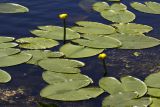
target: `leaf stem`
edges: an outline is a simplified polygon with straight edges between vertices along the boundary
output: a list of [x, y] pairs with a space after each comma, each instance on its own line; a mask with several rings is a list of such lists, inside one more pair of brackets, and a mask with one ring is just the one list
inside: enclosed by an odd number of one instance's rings
[[104, 58], [102, 61], [103, 63], [104, 72], [105, 71], [103, 76], [106, 76], [107, 75], [107, 71], [106, 62]]
[[64, 33], [63, 44], [67, 43], [66, 42], [66, 20], [64, 18], [63, 22], [64, 28]]

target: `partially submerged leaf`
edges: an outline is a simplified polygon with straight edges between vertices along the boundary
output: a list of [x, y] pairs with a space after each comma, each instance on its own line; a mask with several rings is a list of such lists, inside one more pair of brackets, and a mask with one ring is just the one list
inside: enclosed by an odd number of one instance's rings
[[152, 105], [151, 103], [150, 107], [159, 107], [160, 103], [160, 99], [158, 98], [152, 98]]
[[10, 37], [0, 36], [0, 43], [10, 42], [14, 40], [16, 38]]
[[0, 83], [6, 83], [10, 81], [11, 79], [11, 78], [10, 74], [5, 71], [0, 69]]
[[95, 49], [82, 46], [76, 45], [74, 45], [69, 43], [64, 45], [60, 48], [60, 51], [64, 53], [64, 55], [68, 58], [80, 58], [93, 56], [98, 54], [102, 52], [103, 52], [104, 49]]
[[78, 73], [81, 71], [77, 68], [80, 67], [84, 66], [84, 63], [76, 60], [63, 59], [55, 58], [49, 58], [47, 59], [42, 60], [37, 64], [41, 65], [39, 66], [49, 71], [57, 72], [62, 73]]
[[145, 4], [139, 3], [140, 2], [135, 2], [131, 3], [131, 6], [135, 9], [141, 12], [149, 13], [154, 14], [160, 14], [160, 3], [156, 2], [148, 1], [149, 2], [145, 2]]
[[18, 46], [18, 44], [13, 42], [9, 42], [5, 43], [0, 43], [0, 49], [3, 48], [10, 48]]
[[103, 93], [103, 90], [100, 88], [79, 88], [82, 87], [78, 85], [80, 84], [73, 84], [75, 85], [70, 84], [66, 84], [66, 83], [64, 84], [50, 85], [46, 87], [43, 89], [42, 90], [40, 94], [41, 96], [46, 98], [55, 100], [68, 101], [73, 101], [86, 100], [92, 98], [94, 98], [98, 96]]
[[18, 4], [12, 3], [0, 3], [0, 13], [22, 13], [30, 11], [29, 10], [28, 8]]
[[53, 52], [49, 50], [27, 50], [22, 52], [30, 54], [33, 56], [27, 63], [32, 64], [36, 64], [37, 66], [38, 62], [38, 61], [43, 60], [41, 59], [52, 58], [62, 57], [64, 54], [61, 52]]
[[[52, 39], [59, 40], [63, 40], [64, 36], [63, 38], [64, 34], [62, 33], [64, 33], [63, 29], [65, 28], [57, 26], [47, 25], [49, 26], [41, 26], [37, 27], [40, 29], [38, 30], [32, 30], [31, 33], [35, 35], [40, 37]], [[67, 28], [66, 31], [66, 40], [68, 40], [80, 38], [80, 34], [78, 34], [78, 33], [74, 31], [69, 28]]]
[[44, 38], [40, 38], [36, 37], [38, 38], [28, 37], [30, 38], [22, 38], [15, 40], [19, 43], [20, 43], [19, 47], [29, 49], [42, 49], [51, 48], [58, 45], [59, 43], [57, 41], [50, 39]]
[[3, 48], [5, 49], [0, 49], [0, 57], [9, 56], [20, 52], [20, 50], [19, 49], [11, 48]]
[[0, 66], [0, 67], [4, 67], [16, 65], [24, 63], [28, 61], [32, 56], [31, 54], [21, 53], [23, 52], [16, 54], [14, 55], [1, 57]]
[[115, 29], [111, 26], [96, 22], [86, 21], [79, 21], [75, 23], [80, 26], [78, 27], [72, 27], [72, 29], [78, 32], [88, 34], [111, 34], [115, 32]]
[[68, 74], [58, 73], [47, 71], [45, 72], [43, 72], [42, 76], [44, 81], [45, 81], [49, 84], [58, 84], [72, 82], [83, 82], [83, 81], [89, 84], [93, 82], [92, 79], [85, 75], [79, 73], [77, 74]]
[[98, 12], [101, 12], [102, 11], [110, 8], [108, 3], [104, 2], [97, 2], [93, 4], [93, 9]]
[[148, 88], [148, 90], [147, 94], [151, 96], [158, 97], [160, 98], [160, 88]]

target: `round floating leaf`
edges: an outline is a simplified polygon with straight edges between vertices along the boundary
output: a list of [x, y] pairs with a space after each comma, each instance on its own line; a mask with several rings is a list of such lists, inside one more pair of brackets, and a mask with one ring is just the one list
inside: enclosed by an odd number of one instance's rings
[[136, 92], [137, 92], [139, 96], [140, 97], [144, 95], [147, 91], [147, 87], [145, 83], [139, 79], [137, 78], [135, 78], [131, 76], [127, 76], [122, 78], [121, 79], [122, 85], [125, 90], [128, 91], [133, 92], [131, 91]]
[[16, 38], [10, 37], [0, 36], [0, 43], [3, 43], [12, 41]]
[[160, 88], [160, 72], [156, 73], [154, 73], [149, 75], [149, 76], [145, 78], [145, 82], [147, 86], [156, 88]]
[[110, 10], [105, 10], [101, 12], [101, 16], [106, 19], [113, 22], [121, 23], [125, 23], [132, 22], [135, 18], [135, 14], [134, 14], [131, 12], [127, 10], [120, 11]]
[[20, 52], [20, 50], [19, 49], [11, 48], [3, 48], [5, 49], [0, 49], [0, 57], [2, 57], [12, 55]]
[[10, 48], [18, 46], [18, 44], [17, 43], [9, 42], [7, 43], [0, 43], [0, 49], [5, 48]]
[[156, 46], [160, 44], [160, 40], [157, 39], [152, 37], [144, 36], [143, 34], [135, 35], [122, 34], [118, 34], [119, 33], [115, 34], [109, 35], [106, 36], [110, 36], [119, 40], [122, 42], [122, 46], [118, 48], [123, 49], [141, 49], [148, 48]]
[[148, 95], [156, 97], [160, 97], [160, 88], [148, 88], [148, 92], [147, 93]]
[[[47, 38], [58, 40], [63, 40], [64, 36], [63, 38], [64, 34], [63, 35], [64, 31], [64, 28], [62, 27], [57, 26], [53, 26], [49, 25], [50, 26], [41, 26], [37, 27], [41, 30], [35, 30], [31, 31], [31, 33], [37, 36]], [[77, 33], [69, 28], [67, 28], [66, 31], [66, 40], [68, 40], [80, 38], [80, 34]]]
[[120, 93], [112, 95], [109, 96], [104, 99], [102, 103], [102, 107], [109, 107], [107, 106], [112, 107], [145, 107], [150, 105], [151, 103], [151, 98], [143, 97], [139, 99], [137, 99], [137, 94], [133, 92], [129, 92], [123, 93], [120, 92]]
[[160, 103], [160, 99], [158, 98], [152, 98], [152, 105], [151, 103], [150, 107], [159, 107]]
[[0, 3], [0, 13], [19, 13], [28, 12], [29, 11], [28, 8], [25, 7], [21, 5], [13, 3]]
[[60, 51], [64, 53], [64, 55], [68, 58], [80, 58], [93, 56], [98, 54], [104, 51], [102, 50], [104, 49], [95, 49], [82, 46], [74, 45], [69, 43], [64, 45], [60, 48]]
[[40, 38], [36, 37], [38, 38], [28, 37], [30, 38], [22, 38], [15, 40], [20, 43], [19, 47], [29, 49], [42, 49], [51, 48], [58, 45], [59, 43], [57, 41], [50, 39], [44, 38]]
[[120, 33], [131, 34], [137, 34], [142, 33], [140, 34], [145, 33], [146, 33], [152, 30], [153, 28], [149, 26], [140, 24], [132, 23], [130, 23], [126, 24], [122, 23], [120, 24], [114, 24], [112, 25], [118, 29], [116, 30]]
[[115, 32], [115, 29], [112, 27], [111, 26], [96, 22], [86, 21], [80, 21], [75, 23], [80, 26], [78, 27], [72, 27], [72, 29], [76, 31], [81, 33], [92, 34], [111, 34]]
[[84, 100], [97, 97], [98, 96], [103, 93], [103, 90], [100, 88], [83, 88], [79, 89], [80, 86], [77, 85], [79, 85], [78, 83], [73, 85], [71, 84], [63, 83], [65, 84], [50, 85], [46, 87], [42, 90], [40, 94], [41, 96], [46, 98], [55, 100], [70, 101], [75, 101]]
[[115, 94], [120, 92], [124, 92], [124, 90], [121, 83], [120, 82], [120, 81], [113, 77], [102, 77], [104, 78], [100, 79], [99, 84], [100, 87], [106, 91], [111, 94]]
[[127, 8], [127, 6], [121, 3], [115, 3], [110, 6], [110, 10], [120, 11], [128, 9]]
[[0, 67], [4, 67], [16, 65], [24, 63], [28, 61], [32, 56], [31, 54], [22, 53], [18, 53], [20, 54], [17, 54], [9, 56], [1, 57], [0, 66]]
[[58, 73], [47, 71], [45, 72], [43, 72], [42, 76], [44, 81], [45, 81], [49, 84], [58, 84], [72, 82], [81, 82], [86, 83], [84, 82], [89, 83], [86, 85], [88, 85], [93, 82], [92, 79], [85, 75], [79, 73], [77, 74], [68, 74]]
[[145, 4], [139, 3], [140, 2], [135, 2], [131, 3], [131, 6], [135, 9], [141, 12], [149, 13], [154, 14], [160, 14], [160, 3], [154, 2], [148, 1], [150, 2], [145, 2]]
[[62, 52], [53, 52], [49, 50], [29, 50], [25, 51], [22, 52], [24, 52], [32, 55], [33, 57], [26, 63], [32, 64], [36, 64], [37, 66], [38, 62], [39, 61], [43, 59], [50, 58], [55, 58], [60, 57], [64, 55]]
[[98, 12], [101, 12], [102, 11], [110, 8], [108, 3], [104, 2], [97, 2], [93, 4], [93, 9]]
[[51, 58], [53, 59], [49, 58], [51, 59], [46, 59], [42, 60], [38, 63], [41, 67], [49, 71], [64, 73], [78, 73], [81, 71], [76, 67], [80, 67], [84, 66], [84, 63], [76, 60], [71, 60], [65, 59], [53, 58], [55, 59]]
[[[88, 40], [86, 39], [78, 39], [71, 41], [77, 43], [81, 45], [93, 48], [101, 48], [99, 49], [103, 48], [101, 49], [109, 48], [113, 48], [120, 47], [121, 46], [121, 42], [118, 40], [114, 38], [107, 36], [104, 37], [100, 36], [92, 36], [90, 35]], [[86, 37], [85, 35], [84, 38]]]
[[0, 83], [5, 83], [10, 81], [11, 79], [11, 78], [10, 74], [5, 71], [0, 69]]

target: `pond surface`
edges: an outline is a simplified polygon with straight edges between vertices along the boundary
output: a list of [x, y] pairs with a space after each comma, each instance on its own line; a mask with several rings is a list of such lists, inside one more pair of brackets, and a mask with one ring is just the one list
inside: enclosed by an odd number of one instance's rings
[[[64, 12], [69, 13], [68, 26], [73, 26], [74, 22], [82, 20], [94, 21], [103, 23], [108, 24], [112, 23], [104, 19], [100, 16], [98, 12], [93, 11], [91, 8], [92, 3], [96, 2], [96, 0], [1, 0], [0, 2], [12, 2], [20, 4], [25, 6], [30, 9], [30, 13], [14, 14], [0, 14], [0, 36], [9, 36], [17, 38], [25, 37], [29, 37], [33, 36], [29, 31], [37, 28], [37, 26], [44, 25], [55, 25], [62, 26], [62, 22], [58, 19], [57, 15]], [[19, 65], [11, 67], [3, 68], [2, 69], [10, 73], [12, 77], [12, 81], [6, 84], [0, 84], [0, 107], [37, 107], [37, 102], [54, 103], [62, 107], [101, 107], [101, 103], [103, 99], [107, 94], [103, 94], [97, 98], [85, 101], [73, 102], [67, 102], [55, 101], [44, 99], [39, 96], [39, 93], [42, 88], [46, 86], [46, 83], [42, 80], [41, 75], [43, 71], [40, 67], [33, 65], [26, 64], [24, 65]], [[153, 48], [140, 50], [127, 50], [109, 49], [105, 51], [108, 55], [108, 59], [106, 60], [108, 69], [108, 76], [113, 76], [117, 78], [127, 75], [131, 75], [144, 80], [145, 77], [151, 73], [155, 72], [160, 71], [160, 47], [158, 46]], [[133, 9], [129, 6], [129, 2], [131, 2], [134, 0], [123, 0], [122, 2], [127, 5], [129, 10], [136, 14], [136, 18], [135, 23], [144, 24], [151, 26], [154, 28], [151, 32], [146, 35], [148, 35], [160, 39], [160, 15], [155, 15], [139, 12]], [[103, 67], [101, 62], [97, 58], [97, 56], [83, 59], [77, 59], [86, 63], [86, 67], [81, 68], [83, 74], [85, 74], [92, 78], [94, 82], [93, 86], [98, 86], [98, 81], [103, 75]], [[140, 55], [136, 57], [132, 54], [135, 52], [140, 52]], [[142, 2], [147, 0], [140, 0], [142, 1], [136, 0]], [[57, 48], [51, 50], [58, 50], [58, 46]], [[158, 0], [154, 0], [155, 2], [159, 2]]]

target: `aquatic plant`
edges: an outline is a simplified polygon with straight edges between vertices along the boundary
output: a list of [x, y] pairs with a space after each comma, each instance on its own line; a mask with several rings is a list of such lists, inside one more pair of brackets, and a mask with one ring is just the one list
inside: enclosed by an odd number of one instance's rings
[[98, 57], [101, 61], [102, 60], [104, 71], [105, 71], [104, 76], [108, 75], [107, 74], [107, 73], [106, 61], [105, 60], [107, 56], [105, 53], [102, 53], [98, 55]]

